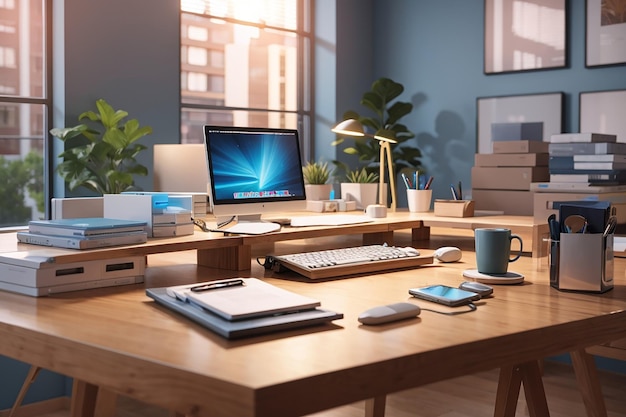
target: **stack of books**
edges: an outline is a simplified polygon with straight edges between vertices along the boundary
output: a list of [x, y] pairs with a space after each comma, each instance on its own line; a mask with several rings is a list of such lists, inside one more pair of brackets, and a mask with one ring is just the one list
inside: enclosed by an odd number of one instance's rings
[[543, 123], [494, 123], [491, 130], [492, 154], [476, 154], [474, 167], [472, 167], [472, 198], [475, 203], [475, 210], [493, 210], [512, 215], [532, 215], [533, 209], [533, 196], [530, 188], [532, 181], [547, 181], [549, 175], [548, 170], [548, 143], [543, 141]]
[[331, 321], [343, 318], [343, 314], [319, 308], [321, 304], [318, 300], [285, 290], [255, 278], [237, 278], [168, 287], [146, 289], [146, 294], [158, 303], [183, 315], [228, 339], [234, 339], [284, 330], [328, 323]]
[[152, 219], [152, 237], [168, 237], [175, 236], [190, 235], [194, 233], [194, 226], [192, 218], [192, 214], [190, 210], [179, 208], [168, 207], [168, 208], [156, 213], [153, 210]]
[[609, 201], [616, 210], [619, 225], [626, 223], [626, 143], [618, 143], [616, 135], [595, 133], [564, 133], [551, 136], [548, 149], [549, 153], [549, 181], [532, 183], [531, 188], [535, 193], [534, 198], [534, 219], [545, 221], [550, 214], [556, 214], [559, 202], [586, 200], [591, 201]]
[[546, 186], [546, 188], [566, 188], [575, 189], [591, 185], [615, 185], [626, 184], [626, 143], [617, 143], [617, 136], [611, 134], [589, 133], [565, 133], [552, 135], [550, 139], [549, 150], [549, 168], [550, 176], [549, 180], [551, 187]]
[[106, 218], [75, 218], [71, 219], [35, 220], [29, 222], [28, 231], [17, 232], [18, 242], [38, 245], [74, 249], [90, 249], [122, 245], [146, 243], [147, 239], [147, 222], [143, 221], [126, 220]]

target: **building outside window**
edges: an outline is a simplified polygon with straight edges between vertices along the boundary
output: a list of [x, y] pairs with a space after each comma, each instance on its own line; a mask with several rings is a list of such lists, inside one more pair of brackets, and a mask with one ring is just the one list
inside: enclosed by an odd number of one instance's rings
[[311, 80], [307, 78], [312, 64], [311, 54], [312, 36], [310, 19], [312, 15], [310, 0], [181, 0], [181, 143], [202, 143], [204, 124], [249, 127], [290, 128], [299, 130], [303, 142], [304, 158], [309, 159], [311, 131], [311, 103], [307, 101], [304, 91], [311, 91]]
[[50, 32], [49, 15], [51, 0], [0, 0], [0, 183], [0, 228], [24, 225], [30, 220], [45, 217], [45, 199], [46, 191], [44, 171], [44, 158], [49, 121], [48, 117], [51, 98], [48, 90], [49, 82], [47, 67], [49, 53], [46, 40]]

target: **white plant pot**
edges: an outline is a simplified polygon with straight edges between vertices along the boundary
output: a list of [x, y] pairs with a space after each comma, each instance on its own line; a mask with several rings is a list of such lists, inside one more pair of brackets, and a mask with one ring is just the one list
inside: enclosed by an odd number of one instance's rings
[[[341, 198], [347, 201], [356, 201], [357, 209], [364, 209], [369, 205], [378, 204], [378, 193], [379, 183], [341, 183]], [[386, 191], [386, 183], [383, 190]]]
[[331, 184], [305, 184], [305, 191], [307, 200], [314, 201], [329, 200], [333, 185]]

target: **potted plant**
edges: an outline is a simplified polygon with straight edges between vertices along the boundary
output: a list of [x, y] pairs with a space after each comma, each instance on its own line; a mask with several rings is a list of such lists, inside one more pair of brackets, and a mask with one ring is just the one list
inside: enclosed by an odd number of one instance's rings
[[305, 182], [305, 189], [307, 200], [329, 200], [332, 189], [332, 184], [328, 183], [331, 173], [327, 162], [308, 162], [302, 169]]
[[368, 205], [377, 204], [379, 199], [377, 199], [379, 184], [379, 175], [373, 172], [368, 172], [366, 168], [362, 167], [363, 168], [348, 171], [345, 177], [346, 181], [341, 183], [341, 199], [348, 201], [356, 201], [357, 209], [365, 209]]
[[[396, 175], [402, 171], [413, 172], [421, 170], [420, 156], [422, 156], [420, 150], [414, 146], [409, 146], [406, 142], [416, 136], [399, 120], [413, 111], [413, 105], [407, 102], [395, 101], [404, 91], [404, 86], [388, 78], [382, 77], [373, 82], [371, 89], [363, 94], [360, 103], [372, 112], [374, 116], [362, 116], [358, 112], [351, 110], [344, 113], [344, 120], [353, 119], [358, 120], [365, 128], [370, 129], [372, 134], [381, 131], [392, 132], [397, 143], [391, 145], [391, 155]], [[352, 137], [350, 145], [343, 149], [344, 153], [357, 156], [360, 163], [365, 167], [368, 172], [379, 172], [379, 164], [380, 148], [379, 141], [371, 138], [356, 138]], [[344, 162], [333, 160], [338, 172], [349, 172], [349, 167]], [[345, 137], [339, 137], [331, 144], [337, 146], [344, 143]]]
[[[134, 175], [148, 175], [148, 169], [137, 162], [136, 156], [147, 147], [136, 142], [140, 138], [152, 132], [152, 128], [148, 126], [141, 127], [136, 119], [124, 120], [129, 114], [123, 110], [115, 110], [103, 99], [97, 99], [96, 104], [98, 112], [87, 111], [78, 116], [79, 121], [89, 119], [95, 127], [82, 123], [74, 127], [54, 128], [50, 130], [50, 134], [60, 139], [65, 143], [73, 145], [59, 155], [64, 160], [57, 166], [57, 171], [72, 190], [82, 186], [99, 194], [114, 194], [137, 189], [134, 182]], [[70, 139], [82, 137], [83, 141], [72, 141]]]

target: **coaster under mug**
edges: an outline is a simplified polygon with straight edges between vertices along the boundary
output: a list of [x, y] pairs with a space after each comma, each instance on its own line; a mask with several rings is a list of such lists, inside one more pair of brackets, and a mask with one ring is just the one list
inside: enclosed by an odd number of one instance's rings
[[524, 275], [511, 271], [504, 274], [487, 274], [481, 273], [476, 269], [469, 269], [463, 271], [463, 276], [472, 280], [483, 283], [488, 284], [507, 284], [509, 285], [522, 283], [524, 280]]

